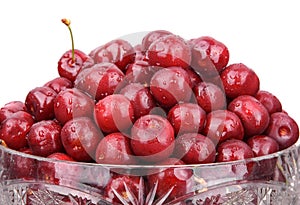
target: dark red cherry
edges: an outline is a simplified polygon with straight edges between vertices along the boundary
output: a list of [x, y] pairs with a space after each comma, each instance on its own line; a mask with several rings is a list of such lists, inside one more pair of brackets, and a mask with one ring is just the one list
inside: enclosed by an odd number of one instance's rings
[[192, 132], [196, 133], [202, 131], [203, 128], [206, 120], [206, 113], [198, 104], [190, 103], [179, 103], [174, 106], [169, 110], [167, 118], [172, 125], [174, 129], [176, 135], [186, 133]]
[[175, 138], [174, 135], [174, 130], [172, 126], [167, 119], [157, 115], [144, 115], [138, 119], [134, 124], [131, 130], [131, 146], [133, 151], [135, 155], [139, 156], [142, 160], [146, 161], [155, 162], [161, 161], [167, 158], [172, 154], [174, 147], [174, 142]]
[[211, 163], [215, 161], [216, 154], [216, 150], [214, 142], [209, 138], [203, 135], [196, 133], [186, 133], [176, 138], [176, 144], [174, 154], [177, 158], [179, 158], [184, 162], [187, 164], [192, 164]]
[[[179, 167], [171, 167], [169, 168], [163, 168], [157, 171], [157, 173], [152, 173], [147, 176], [147, 180], [149, 185], [149, 188], [152, 189], [157, 185], [156, 198], [168, 197], [164, 202], [169, 202], [181, 196], [183, 196], [192, 191], [194, 179], [193, 178], [193, 170], [189, 168]], [[185, 164], [184, 162], [178, 159], [174, 158], [168, 158], [157, 165], [168, 165], [172, 166], [172, 165], [176, 166]]]
[[137, 119], [142, 116], [150, 113], [150, 112], [156, 105], [156, 103], [148, 87], [146, 87], [139, 83], [131, 83], [122, 88], [119, 93], [123, 95], [129, 99], [134, 109], [134, 113], [135, 119]]
[[266, 135], [255, 135], [247, 140], [247, 143], [251, 148], [255, 155], [256, 156], [262, 156], [274, 153], [278, 151], [279, 151], [279, 146], [276, 140]]
[[123, 71], [125, 71], [127, 65], [134, 62], [135, 55], [135, 51], [131, 44], [125, 40], [121, 39], [117, 39], [109, 42], [104, 45], [98, 47], [93, 50], [89, 55], [90, 56], [94, 59], [95, 63], [109, 62], [114, 64]]
[[206, 119], [206, 123], [204, 128], [202, 132], [205, 136], [209, 137], [212, 141], [216, 143], [216, 144], [224, 141], [228, 139], [236, 139], [243, 140], [244, 136], [244, 130], [243, 125], [239, 117], [234, 113], [230, 111], [226, 110], [215, 110], [208, 114]]
[[164, 30], [156, 30], [152, 31], [148, 33], [143, 37], [141, 46], [141, 50], [143, 51], [147, 51], [149, 47], [152, 43], [153, 42], [162, 37], [168, 35], [172, 34], [171, 32]]
[[189, 41], [189, 44], [191, 48], [192, 58], [191, 65], [194, 70], [200, 75], [202, 79], [206, 79], [219, 74], [222, 70], [228, 63], [229, 59], [229, 52], [227, 47], [221, 42], [211, 37], [207, 36], [203, 36]]
[[124, 95], [118, 94], [113, 94], [115, 95], [110, 95], [97, 102], [95, 106], [94, 113], [94, 118], [96, 122], [102, 131], [106, 133], [119, 132], [123, 132], [127, 130], [127, 129], [131, 127], [134, 121], [134, 110], [133, 106], [128, 98], [127, 99]]
[[275, 112], [280, 112], [282, 111], [282, 107], [281, 103], [277, 97], [271, 93], [267, 91], [259, 90], [255, 96], [257, 100], [258, 99], [267, 109], [270, 115], [271, 114]]
[[267, 110], [262, 103], [252, 96], [248, 95], [241, 95], [230, 102], [228, 106], [228, 110], [235, 113], [241, 120], [244, 127], [244, 131], [246, 136], [250, 137], [250, 136], [262, 134], [265, 131], [269, 124], [270, 118], [269, 114]]
[[6, 103], [2, 108], [1, 106], [0, 113], [0, 123], [11, 116], [16, 112], [21, 111], [26, 111], [27, 109], [25, 105], [22, 101], [13, 101]]
[[61, 91], [66, 89], [67, 88], [71, 88], [73, 87], [73, 83], [68, 79], [63, 77], [59, 77], [55, 78], [49, 81], [45, 84], [43, 85], [51, 88], [58, 93]]
[[149, 64], [152, 65], [164, 67], [171, 67], [175, 66], [177, 67], [188, 68], [190, 64], [191, 60], [191, 51], [184, 39], [176, 35], [166, 35], [160, 38], [159, 38], [152, 43], [151, 44], [148, 49], [146, 54], [149, 60]]
[[76, 161], [89, 162], [95, 159], [95, 154], [97, 146], [100, 141], [103, 137], [102, 133], [91, 119], [87, 117], [78, 117], [71, 120], [64, 124], [61, 131], [61, 140], [67, 154]]
[[161, 69], [154, 74], [151, 80], [150, 85], [150, 90], [152, 94], [156, 100], [162, 107], [169, 108], [180, 102], [189, 102], [190, 98], [191, 98], [192, 94], [191, 82], [188, 74], [185, 70], [179, 67], [168, 67], [170, 68]]
[[258, 91], [260, 86], [260, 82], [258, 77], [254, 71], [245, 65], [241, 63], [236, 63], [238, 64], [232, 64], [228, 66], [221, 72], [220, 77], [223, 83], [223, 84], [225, 91], [227, 97], [231, 99], [235, 98], [240, 95], [250, 95], [255, 96]]
[[46, 157], [49, 158], [58, 160], [71, 161], [75, 161], [74, 159], [65, 153], [61, 152], [57, 152], [53, 153]]
[[25, 104], [27, 109], [29, 113], [33, 115], [35, 120], [37, 121], [46, 120], [50, 120], [54, 118], [54, 98], [55, 100], [57, 94], [52, 88], [45, 86], [41, 87], [37, 87], [31, 90], [27, 95], [25, 100]]
[[4, 140], [4, 141], [9, 148], [13, 149], [18, 150], [25, 147], [28, 147], [26, 136], [34, 122], [32, 116], [28, 113], [24, 111], [18, 111], [14, 113], [10, 116], [10, 117], [3, 121], [0, 126], [0, 139]]
[[27, 136], [27, 140], [28, 144], [32, 151], [34, 155], [42, 156], [45, 157], [53, 153], [58, 152], [62, 152], [63, 148], [60, 136], [61, 126], [56, 122], [52, 120], [42, 120], [44, 121], [35, 122], [37, 123], [33, 124]]
[[115, 65], [111, 63], [105, 62], [106, 63], [101, 63], [95, 64], [95, 65], [80, 72], [76, 79], [73, 86], [89, 94], [94, 99], [97, 101], [104, 98], [105, 97], [114, 93], [117, 87], [122, 81], [124, 77], [124, 73]]
[[87, 95], [78, 89], [76, 88], [69, 88], [60, 92], [56, 97], [54, 101], [54, 111], [56, 119], [62, 124], [63, 124], [72, 119], [76, 117], [88, 116], [92, 116], [94, 107], [94, 101]]
[[130, 144], [130, 138], [127, 136], [123, 134], [118, 132], [119, 133], [112, 133], [105, 136], [100, 142], [97, 147], [95, 159], [97, 163], [104, 164], [120, 164], [125, 165], [132, 164], [136, 164], [136, 161], [132, 152]]
[[195, 96], [197, 102], [200, 107], [201, 107], [208, 113], [214, 110], [225, 109], [226, 109], [227, 103], [226, 96], [224, 92], [220, 87], [215, 84], [208, 82], [201, 82], [193, 88], [193, 92]]
[[189, 76], [191, 81], [191, 85], [192, 85], [191, 87], [193, 88], [201, 82], [202, 82], [202, 80], [200, 76], [191, 68], [190, 68], [186, 69], [186, 70]]
[[265, 134], [271, 137], [276, 140], [279, 145], [279, 147], [281, 150], [291, 146], [292, 145], [297, 142], [297, 141], [299, 137], [299, 128], [297, 124], [293, 118], [286, 113], [284, 112], [276, 112], [272, 114], [271, 114], [269, 126], [265, 132]]

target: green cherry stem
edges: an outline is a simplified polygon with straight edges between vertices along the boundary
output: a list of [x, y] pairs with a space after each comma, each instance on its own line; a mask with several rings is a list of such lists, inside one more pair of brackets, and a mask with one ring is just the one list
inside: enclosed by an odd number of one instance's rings
[[71, 21], [68, 19], [65, 18], [61, 20], [63, 24], [64, 23], [68, 28], [70, 33], [72, 45], [72, 61], [75, 62], [74, 46], [74, 41], [71, 26], [70, 28]]

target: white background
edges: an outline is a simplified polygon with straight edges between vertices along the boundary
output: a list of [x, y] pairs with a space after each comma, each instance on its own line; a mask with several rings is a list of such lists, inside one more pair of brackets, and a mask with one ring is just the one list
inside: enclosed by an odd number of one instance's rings
[[261, 1], [257, 0], [245, 1], [222, 0], [218, 1], [208, 0], [189, 0], [183, 1], [169, 0], [119, 0], [96, 1], [56, 0], [49, 1], [31, 0], [10, 0], [0, 2], [0, 90], [0, 106], [12, 100], [24, 100], [29, 90], [42, 85], [46, 82], [58, 76], [57, 69], [57, 62], [61, 55], [72, 46], [67, 28], [61, 22], [61, 18], [70, 18], [75, 40], [75, 47], [87, 53], [94, 48], [118, 37], [131, 33], [161, 29], [168, 30], [187, 39], [209, 35], [226, 44], [230, 51], [230, 63], [236, 63], [241, 62], [252, 68], [259, 75], [261, 82], [261, 88], [274, 94], [282, 101], [283, 108], [300, 124], [299, 94], [300, 82], [298, 74], [300, 57], [300, 33], [299, 28], [300, 12], [296, 1]]

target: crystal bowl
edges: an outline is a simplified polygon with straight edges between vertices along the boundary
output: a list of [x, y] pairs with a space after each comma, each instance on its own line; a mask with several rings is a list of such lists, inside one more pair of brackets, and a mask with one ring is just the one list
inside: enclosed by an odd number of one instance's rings
[[[298, 199], [299, 173], [299, 141], [292, 146], [276, 153], [261, 157], [223, 163], [219, 163], [188, 165], [170, 165], [166, 166], [136, 165], [109, 165], [89, 163], [69, 162], [50, 159], [29, 155], [0, 146], [0, 204], [17, 205], [27, 205], [86, 204], [90, 205], [123, 204], [143, 205], [160, 204], [201, 205], [218, 204], [297, 204]], [[156, 181], [155, 186], [147, 187], [149, 176], [163, 174], [172, 173], [179, 179], [180, 183], [174, 184], [167, 182]], [[116, 188], [109, 183], [115, 175], [133, 177], [138, 180], [138, 186], [134, 191], [126, 179], [120, 182], [123, 189]], [[105, 192], [109, 185], [111, 189], [114, 201], [109, 200]], [[23, 163], [30, 159], [30, 167], [24, 167]], [[174, 190], [178, 195], [173, 195]]]

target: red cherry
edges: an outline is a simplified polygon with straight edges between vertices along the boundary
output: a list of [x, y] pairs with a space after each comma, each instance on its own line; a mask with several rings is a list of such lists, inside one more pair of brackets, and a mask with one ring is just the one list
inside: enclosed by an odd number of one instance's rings
[[267, 109], [270, 115], [271, 114], [276, 112], [280, 112], [282, 111], [282, 107], [281, 103], [277, 97], [271, 93], [267, 91], [259, 90], [255, 96], [255, 98], [259, 100]]
[[37, 123], [33, 124], [27, 136], [27, 140], [28, 144], [32, 151], [34, 155], [42, 156], [45, 157], [53, 153], [58, 152], [62, 152], [63, 148], [60, 136], [61, 127], [59, 124], [52, 120], [42, 120], [44, 121], [35, 122]]
[[177, 158], [181, 158], [181, 160], [187, 164], [194, 164], [211, 163], [215, 161], [216, 153], [215, 145], [211, 139], [203, 135], [196, 133], [186, 133], [176, 138], [176, 144], [174, 153]]
[[220, 77], [223, 83], [223, 84], [227, 97], [232, 99], [237, 97], [240, 95], [250, 95], [255, 96], [258, 91], [260, 86], [260, 82], [258, 77], [254, 71], [245, 65], [241, 63], [237, 63], [239, 64], [232, 64], [228, 66], [221, 72]]
[[153, 31], [152, 31], [148, 33], [143, 37], [141, 46], [141, 50], [143, 51], [147, 51], [149, 47], [153, 42], [162, 37], [168, 35], [172, 34], [171, 32], [164, 30], [155, 30]]
[[95, 159], [97, 163], [104, 164], [121, 164], [125, 165], [132, 164], [136, 164], [136, 161], [133, 155], [133, 153], [131, 149], [129, 137], [121, 133], [111, 133], [103, 138], [98, 145], [96, 151], [96, 155]]
[[50, 87], [51, 88], [58, 93], [63, 90], [65, 90], [67, 88], [71, 88], [73, 87], [73, 83], [68, 79], [63, 77], [59, 77], [55, 78], [51, 80], [44, 84], [44, 86]]
[[256, 156], [262, 156], [274, 153], [278, 151], [279, 151], [279, 146], [277, 142], [277, 141], [270, 137], [265, 135], [255, 135], [247, 140], [247, 143], [251, 148], [255, 155]]
[[174, 130], [172, 126], [168, 121], [168, 120], [160, 116], [156, 115], [144, 115], [137, 120], [134, 124], [131, 130], [131, 146], [133, 151], [135, 155], [139, 156], [140, 159], [146, 162], [156, 162], [161, 161], [167, 158], [172, 154], [174, 147], [174, 141], [175, 139], [174, 134]]
[[33, 115], [35, 120], [37, 121], [46, 120], [50, 120], [54, 118], [54, 98], [55, 100], [57, 94], [53, 89], [49, 87], [44, 86], [42, 87], [37, 87], [31, 90], [27, 95], [25, 100], [25, 104], [29, 113]]
[[26, 111], [27, 109], [25, 105], [22, 101], [13, 101], [6, 103], [0, 110], [0, 123], [1, 123], [6, 119], [13, 115], [15, 112], [22, 111]]
[[168, 68], [162, 69], [156, 72], [153, 76], [150, 83], [150, 90], [156, 100], [160, 105], [162, 107], [166, 108], [170, 108], [176, 104], [180, 102], [189, 102], [192, 95], [191, 82], [188, 73], [183, 69], [179, 67], [170, 67]]
[[90, 118], [86, 117], [79, 117], [71, 120], [64, 124], [61, 131], [61, 140], [67, 154], [75, 160], [85, 162], [89, 162], [95, 159], [95, 154], [97, 146], [103, 136], [101, 132], [95, 124]]
[[193, 103], [180, 103], [174, 106], [169, 110], [167, 118], [172, 125], [174, 129], [176, 135], [191, 132], [191, 133], [196, 132], [196, 133], [202, 131], [203, 128], [206, 120], [206, 114], [204, 110], [198, 105]]
[[147, 51], [147, 56], [149, 60], [149, 64], [152, 65], [164, 67], [171, 67], [175, 66], [177, 67], [188, 68], [190, 64], [191, 60], [191, 51], [184, 39], [176, 35], [167, 35], [160, 38], [159, 38], [150, 45]]
[[75, 161], [75, 160], [65, 153], [61, 152], [55, 152], [46, 157], [49, 158], [58, 160], [71, 161]]
[[243, 95], [236, 98], [232, 101], [230, 103], [228, 106], [228, 110], [235, 113], [241, 120], [244, 127], [244, 131], [246, 136], [250, 137], [254, 135], [258, 135], [263, 133], [265, 131], [269, 124], [270, 118], [269, 114], [267, 110], [263, 105], [262, 103], [252, 96], [248, 95]]
[[202, 79], [206, 79], [219, 74], [228, 63], [229, 59], [229, 52], [227, 47], [221, 42], [211, 37], [207, 36], [203, 36], [189, 41], [189, 44], [191, 48], [192, 58], [191, 67], [200, 75]]

